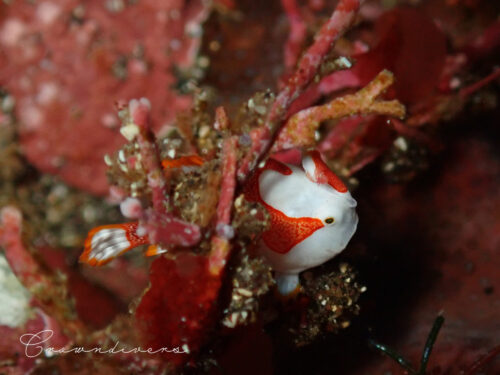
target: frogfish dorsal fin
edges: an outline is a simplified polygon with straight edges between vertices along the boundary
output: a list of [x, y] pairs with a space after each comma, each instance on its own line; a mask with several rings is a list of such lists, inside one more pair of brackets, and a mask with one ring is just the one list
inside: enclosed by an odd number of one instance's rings
[[342, 181], [327, 165], [323, 160], [318, 150], [308, 151], [308, 155], [303, 158], [302, 165], [306, 173], [306, 176], [313, 182], [320, 184], [328, 184], [337, 191], [341, 193], [344, 193], [348, 191], [347, 187], [345, 185]]

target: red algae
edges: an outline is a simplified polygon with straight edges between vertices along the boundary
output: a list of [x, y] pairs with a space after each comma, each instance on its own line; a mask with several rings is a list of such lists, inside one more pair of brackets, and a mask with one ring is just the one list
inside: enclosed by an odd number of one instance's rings
[[[157, 130], [174, 119], [176, 109], [182, 111], [190, 107], [190, 97], [177, 95], [170, 87], [175, 83], [175, 76], [168, 71], [175, 65], [180, 69], [187, 69], [194, 65], [201, 34], [196, 34], [196, 29], [206, 16], [209, 9], [199, 1], [188, 3], [167, 2], [145, 6], [140, 4], [126, 5], [121, 1], [122, 7], [107, 9], [104, 3], [71, 1], [63, 4], [49, 2], [33, 4], [16, 3], [2, 7], [6, 21], [2, 23], [0, 47], [4, 56], [0, 81], [18, 100], [17, 113], [21, 122], [20, 135], [22, 148], [29, 161], [45, 172], [59, 175], [70, 184], [97, 194], [105, 195], [108, 189], [102, 157], [120, 146], [123, 142], [116, 130], [120, 121], [111, 109], [115, 101], [139, 95], [147, 95], [152, 98]], [[185, 25], [191, 25], [195, 33], [186, 37]], [[169, 102], [168, 111], [162, 104]]]
[[[386, 13], [377, 20], [376, 31], [379, 42], [374, 48], [364, 54], [355, 57], [357, 62], [353, 69], [353, 73], [359, 77], [361, 85], [368, 83], [381, 69], [388, 69], [394, 74], [395, 78], [394, 88], [396, 97], [403, 103], [409, 106], [424, 99], [435, 90], [445, 64], [446, 50], [446, 41], [445, 36], [433, 22], [420, 11], [413, 9], [396, 9]], [[417, 29], [414, 25], [419, 25]]]
[[155, 350], [166, 348], [170, 351], [177, 349], [181, 354], [173, 352], [166, 352], [162, 354], [166, 359], [177, 365], [188, 362], [192, 353], [199, 351], [201, 345], [206, 343], [208, 333], [215, 323], [218, 309], [216, 303], [221, 281], [219, 276], [206, 271], [209, 266], [207, 257], [186, 254], [178, 257], [175, 261], [163, 258], [159, 258], [153, 262], [151, 270], [151, 286], [143, 297], [139, 306], [136, 311], [136, 318], [139, 325], [144, 332], [146, 343]]

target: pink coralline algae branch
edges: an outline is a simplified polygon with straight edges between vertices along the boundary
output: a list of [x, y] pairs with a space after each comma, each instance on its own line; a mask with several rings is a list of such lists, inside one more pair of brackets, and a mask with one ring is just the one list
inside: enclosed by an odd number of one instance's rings
[[273, 147], [273, 151], [277, 151], [288, 148], [295, 147], [313, 147], [315, 143], [315, 133], [318, 129], [321, 123], [326, 120], [337, 120], [344, 117], [360, 114], [373, 114], [390, 116], [400, 118], [405, 117], [405, 109], [403, 105], [396, 100], [385, 101], [376, 99], [393, 83], [393, 75], [389, 72], [384, 70], [371, 82], [357, 93], [336, 98], [326, 104], [305, 109], [293, 115], [286, 123], [284, 127], [280, 132], [276, 141]]
[[151, 243], [163, 243], [175, 245], [188, 246], [196, 244], [200, 238], [200, 231], [198, 226], [181, 220], [177, 218], [169, 212], [171, 206], [167, 192], [168, 186], [168, 182], [161, 167], [161, 162], [155, 141], [155, 137], [152, 132], [149, 114], [150, 108], [150, 102], [144, 98], [140, 100], [132, 100], [129, 105], [130, 118], [134, 121], [122, 128], [122, 133], [132, 140], [136, 139], [140, 149], [141, 160], [147, 175], [148, 184], [152, 193], [152, 203], [153, 207], [145, 210], [140, 220], [140, 225], [145, 229], [148, 234]]
[[245, 157], [238, 170], [238, 177], [240, 181], [244, 180], [248, 173], [269, 149], [271, 145], [271, 141], [275, 136], [282, 126], [289, 108], [293, 102], [309, 85], [317, 74], [319, 68], [335, 42], [353, 23], [360, 5], [359, 0], [340, 0], [335, 10], [330, 18], [322, 27], [316, 36], [314, 42], [305, 52], [299, 62], [297, 68], [278, 95], [265, 121], [266, 127], [256, 129], [251, 133], [252, 142], [252, 146], [249, 152]]
[[[230, 250], [230, 241], [234, 236], [234, 230], [231, 226], [231, 210], [233, 203], [236, 185], [236, 173], [237, 157], [236, 153], [237, 141], [237, 136], [230, 136], [223, 141], [222, 152], [222, 176], [221, 191], [219, 201], [217, 208], [216, 229], [217, 234], [212, 237], [212, 247], [210, 255], [210, 273], [219, 274], [224, 267], [227, 261], [228, 254]], [[221, 118], [216, 121], [226, 121]]]
[[284, 48], [284, 63], [286, 71], [292, 71], [299, 57], [303, 47], [303, 44], [307, 35], [307, 26], [303, 19], [298, 5], [296, 0], [282, 0], [281, 2], [288, 19], [290, 30], [288, 39]]

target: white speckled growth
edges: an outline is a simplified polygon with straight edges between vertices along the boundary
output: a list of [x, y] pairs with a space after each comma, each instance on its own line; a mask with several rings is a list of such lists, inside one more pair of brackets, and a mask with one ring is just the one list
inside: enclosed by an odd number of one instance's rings
[[11, 269], [4, 255], [0, 253], [0, 325], [3, 325], [11, 327], [17, 327], [23, 325], [29, 317], [31, 313], [30, 303], [31, 295], [18, 280]]

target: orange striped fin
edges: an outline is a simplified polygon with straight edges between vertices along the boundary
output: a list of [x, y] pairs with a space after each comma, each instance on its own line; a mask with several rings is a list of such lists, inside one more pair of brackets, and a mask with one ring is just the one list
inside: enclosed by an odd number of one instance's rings
[[149, 243], [147, 236], [141, 236], [137, 234], [138, 222], [131, 223], [105, 225], [94, 228], [89, 232], [84, 244], [84, 251], [81, 255], [79, 261], [94, 266], [101, 266], [107, 263], [116, 257], [140, 245]]
[[183, 156], [176, 159], [164, 159], [162, 162], [162, 167], [166, 169], [177, 168], [185, 166], [201, 166], [204, 162], [203, 158], [197, 155], [189, 155], [187, 156]]

